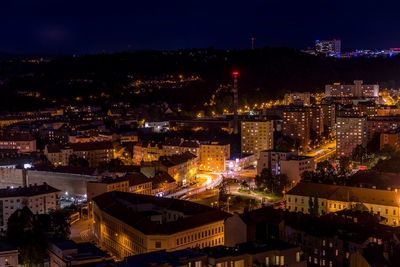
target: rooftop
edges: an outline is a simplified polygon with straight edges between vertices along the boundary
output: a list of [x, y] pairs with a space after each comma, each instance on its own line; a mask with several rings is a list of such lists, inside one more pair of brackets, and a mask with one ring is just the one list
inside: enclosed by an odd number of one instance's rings
[[[175, 199], [157, 197], [145, 195], [120, 192], [118, 191], [105, 193], [92, 199], [102, 211], [120, 220], [145, 234], [154, 235], [168, 235], [184, 231], [196, 227], [223, 220], [231, 215], [222, 211], [210, 207], [187, 201]], [[145, 211], [142, 204], [152, 204], [145, 206], [152, 210], [171, 210], [181, 212], [183, 217], [178, 218], [174, 221], [164, 222], [161, 228], [159, 223], [152, 221], [138, 212], [138, 208], [140, 204], [141, 211]]]
[[62, 192], [61, 191], [45, 183], [41, 185], [30, 185], [27, 187], [21, 187], [13, 188], [7, 187], [9, 188], [0, 189], [0, 198], [27, 196], [25, 197], [32, 196], [46, 194], [58, 192]]

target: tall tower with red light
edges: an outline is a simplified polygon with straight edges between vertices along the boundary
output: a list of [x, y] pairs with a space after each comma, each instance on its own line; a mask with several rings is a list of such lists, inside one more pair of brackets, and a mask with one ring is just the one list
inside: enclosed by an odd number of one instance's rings
[[255, 46], [254, 41], [255, 43], [255, 38], [253, 37], [251, 37], [251, 49], [254, 50]]
[[237, 80], [239, 73], [238, 71], [233, 71], [232, 76], [233, 74], [234, 80], [233, 92], [234, 94], [233, 104], [234, 114], [234, 134], [238, 134], [238, 82]]

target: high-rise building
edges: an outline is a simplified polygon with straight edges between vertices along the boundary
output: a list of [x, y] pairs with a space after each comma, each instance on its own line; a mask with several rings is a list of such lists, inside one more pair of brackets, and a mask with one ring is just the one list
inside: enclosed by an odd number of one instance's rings
[[201, 144], [200, 149], [200, 157], [199, 170], [208, 171], [225, 171], [226, 167], [226, 160], [230, 158], [230, 144], [224, 144], [217, 142], [212, 142], [208, 144]]
[[272, 120], [254, 120], [250, 121], [242, 121], [241, 126], [241, 150], [242, 154], [255, 154], [258, 159], [261, 151], [271, 149], [273, 148], [273, 139], [274, 125]]
[[367, 143], [367, 117], [356, 117], [349, 116], [345, 117], [337, 117], [336, 121], [336, 137], [337, 157], [351, 157], [354, 149], [359, 145], [366, 147]]
[[377, 116], [372, 118], [368, 118], [367, 123], [367, 131], [368, 141], [370, 141], [374, 139], [374, 138], [382, 133], [400, 129], [400, 116]]
[[363, 80], [355, 80], [353, 85], [343, 85], [339, 83], [335, 83], [331, 85], [326, 85], [325, 88], [325, 93], [326, 97], [359, 97], [378, 98], [379, 96], [379, 85], [377, 84], [363, 84]]
[[288, 108], [283, 111], [283, 127], [282, 131], [283, 135], [291, 138], [298, 141], [301, 147], [307, 147], [310, 142], [311, 131], [318, 135], [322, 134], [324, 130], [324, 124], [323, 109], [319, 106], [314, 106], [312, 107], [294, 107]]
[[341, 53], [341, 40], [339, 39], [335, 39], [331, 40], [316, 40], [315, 47], [316, 52], [322, 54], [333, 54], [340, 55]]

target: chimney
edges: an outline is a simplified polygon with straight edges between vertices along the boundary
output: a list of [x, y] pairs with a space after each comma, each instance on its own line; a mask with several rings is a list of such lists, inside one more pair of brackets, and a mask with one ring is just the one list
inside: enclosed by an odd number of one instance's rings
[[98, 182], [102, 182], [102, 176], [100, 175], [98, 175]]

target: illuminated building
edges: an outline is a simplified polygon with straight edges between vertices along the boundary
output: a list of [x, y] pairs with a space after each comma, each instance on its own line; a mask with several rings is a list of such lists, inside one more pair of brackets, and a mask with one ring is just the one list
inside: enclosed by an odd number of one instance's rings
[[123, 133], [119, 134], [119, 136], [121, 144], [131, 143], [136, 142], [138, 141], [138, 137], [136, 133], [130, 132], [126, 132], [128, 133]]
[[284, 98], [284, 105], [288, 105], [292, 104], [299, 105], [305, 105], [307, 106], [311, 104], [310, 97], [311, 96], [310, 92], [303, 92], [305, 93], [297, 92], [293, 92], [289, 93], [285, 93]]
[[334, 39], [332, 40], [316, 40], [315, 45], [315, 49], [317, 53], [329, 55], [330, 54], [340, 55], [341, 53], [341, 40], [339, 39]]
[[87, 184], [87, 200], [89, 201], [93, 199], [95, 197], [104, 193], [109, 192], [115, 191], [128, 192], [129, 190], [129, 181], [130, 180], [121, 178], [113, 177], [114, 178], [109, 177], [105, 177], [99, 176], [97, 181], [88, 181]]
[[199, 157], [200, 155], [200, 145], [199, 141], [193, 140], [185, 140], [182, 138], [169, 138], [171, 139], [166, 139], [166, 140], [163, 144], [163, 151], [165, 156], [170, 156], [178, 154], [181, 154], [185, 152], [190, 152], [195, 155]]
[[264, 150], [273, 149], [273, 139], [274, 125], [272, 120], [265, 121], [259, 120], [255, 120], [253, 121], [241, 121], [241, 148], [242, 154], [255, 154], [257, 159], [259, 157], [259, 153]]
[[186, 152], [177, 155], [169, 156], [161, 156], [157, 162], [155, 163], [158, 170], [168, 173], [172, 177], [173, 177], [178, 185], [185, 185], [195, 179], [195, 176], [197, 172], [198, 166], [198, 157], [190, 152]]
[[335, 130], [336, 114], [336, 105], [333, 103], [329, 104], [321, 104], [322, 112], [323, 116], [324, 132], [325, 130], [332, 134], [335, 134]]
[[392, 226], [397, 226], [399, 223], [399, 213], [400, 209], [399, 202], [400, 193], [396, 191], [372, 189], [368, 188], [343, 186], [314, 183], [309, 183], [301, 182], [285, 194], [286, 206], [287, 211], [309, 213], [310, 211], [310, 198], [312, 198], [314, 208], [315, 198], [318, 202], [318, 214], [325, 214], [335, 212], [342, 210], [350, 209], [356, 206], [363, 206], [367, 210], [374, 214], [376, 214], [385, 218], [385, 223]]
[[283, 125], [282, 134], [291, 138], [298, 141], [301, 147], [306, 147], [310, 144], [310, 139], [311, 131], [318, 135], [322, 134], [324, 130], [324, 122], [323, 109], [318, 106], [313, 107], [294, 107], [286, 108], [283, 112]]
[[383, 150], [386, 144], [390, 146], [396, 151], [400, 151], [400, 134], [399, 130], [395, 130], [397, 131], [393, 131], [382, 133], [380, 135], [380, 150]]
[[208, 144], [200, 144], [200, 157], [199, 170], [206, 171], [218, 171], [223, 172], [226, 168], [226, 160], [230, 158], [230, 144], [224, 144], [217, 142], [212, 142]]
[[367, 123], [367, 128], [368, 140], [370, 141], [374, 139], [374, 137], [383, 133], [395, 130], [400, 129], [400, 116], [379, 116], [372, 118], [368, 118]]
[[68, 166], [70, 156], [75, 155], [82, 158], [87, 160], [89, 163], [89, 167], [97, 167], [100, 163], [105, 162], [109, 162], [110, 160], [115, 158], [115, 151], [111, 141], [105, 141], [103, 142], [74, 143], [70, 144], [62, 145], [54, 144], [56, 145], [46, 145], [45, 150], [45, 154], [51, 163], [56, 166]]
[[20, 266], [18, 263], [18, 255], [19, 253], [17, 247], [7, 241], [3, 240], [0, 240], [0, 264], [3, 266], [12, 267], [16, 267]]
[[342, 85], [339, 83], [335, 83], [332, 85], [326, 85], [325, 88], [325, 93], [326, 97], [357, 97], [378, 98], [379, 96], [379, 86], [378, 84], [372, 85], [363, 84], [363, 80], [355, 80], [353, 85]]
[[260, 175], [263, 169], [270, 169], [273, 175], [283, 174], [287, 175], [290, 180], [295, 183], [300, 181], [301, 174], [306, 171], [314, 171], [315, 169], [314, 158], [311, 157], [299, 156], [296, 151], [283, 151], [265, 150], [260, 153], [260, 157], [257, 164], [257, 175]]
[[34, 137], [30, 134], [28, 133], [5, 133], [0, 135], [0, 149], [15, 149], [19, 152], [21, 153], [34, 152], [36, 151], [36, 141]]
[[163, 150], [162, 144], [158, 142], [154, 142], [140, 141], [134, 145], [133, 150], [133, 160], [134, 164], [139, 165], [142, 161], [145, 162], [149, 162], [156, 161], [160, 158], [159, 157], [164, 155]]
[[366, 147], [367, 143], [367, 121], [366, 117], [349, 117], [337, 117], [336, 122], [336, 141], [337, 157], [351, 157], [354, 149], [359, 145]]
[[28, 207], [33, 214], [47, 214], [60, 208], [59, 198], [61, 191], [45, 183], [41, 185], [31, 185], [27, 187], [5, 188], [0, 190], [0, 230], [7, 230], [7, 225], [9, 217], [17, 210], [26, 207]]
[[94, 198], [94, 235], [99, 244], [119, 259], [133, 255], [162, 250], [171, 251], [194, 247], [202, 248], [212, 246], [224, 245], [224, 220], [231, 215], [222, 211], [191, 202], [181, 200], [120, 192], [109, 192]]

